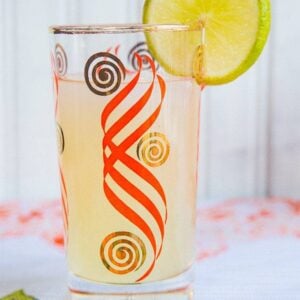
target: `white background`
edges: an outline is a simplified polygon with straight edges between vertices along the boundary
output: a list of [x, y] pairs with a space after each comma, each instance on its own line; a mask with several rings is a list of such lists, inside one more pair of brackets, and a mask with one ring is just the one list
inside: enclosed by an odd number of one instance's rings
[[[273, 0], [273, 22], [271, 38], [263, 55], [256, 66], [234, 83], [221, 87], [207, 88], [203, 101], [201, 132], [200, 197], [209, 201], [242, 196], [279, 196], [300, 197], [300, 45], [299, 16], [300, 4], [298, 0]], [[50, 70], [47, 27], [52, 24], [79, 23], [115, 23], [139, 21], [140, 9], [143, 1], [131, 0], [87, 0], [0, 0], [0, 201], [21, 199], [37, 201], [51, 199], [59, 197], [53, 109], [52, 88]]]

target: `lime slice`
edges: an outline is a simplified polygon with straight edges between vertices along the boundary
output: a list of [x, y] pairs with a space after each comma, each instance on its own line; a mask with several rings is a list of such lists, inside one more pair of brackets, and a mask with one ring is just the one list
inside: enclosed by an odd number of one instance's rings
[[256, 61], [264, 48], [270, 30], [271, 16], [270, 0], [146, 0], [144, 5], [143, 18], [143, 23], [160, 24], [186, 24], [193, 28], [203, 28], [203, 37], [199, 36], [199, 33], [191, 33], [184, 47], [171, 35], [167, 38], [161, 34], [146, 34], [149, 49], [161, 65], [171, 74], [185, 76], [194, 76], [199, 84], [214, 85], [227, 83], [235, 79], [249, 69]]

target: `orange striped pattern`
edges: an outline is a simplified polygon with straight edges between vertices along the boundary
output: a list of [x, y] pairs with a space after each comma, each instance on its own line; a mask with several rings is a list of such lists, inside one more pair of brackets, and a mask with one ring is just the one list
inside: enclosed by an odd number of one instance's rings
[[[106, 197], [113, 207], [124, 217], [142, 231], [150, 243], [154, 255], [154, 259], [146, 271], [137, 281], [142, 281], [150, 274], [161, 251], [165, 233], [165, 223], [167, 219], [167, 203], [165, 194], [163, 188], [155, 176], [135, 158], [127, 154], [127, 150], [133, 146], [152, 126], [159, 116], [165, 95], [166, 89], [165, 81], [156, 72], [156, 67], [153, 60], [148, 56], [140, 56], [136, 54], [139, 69], [133, 79], [112, 98], [103, 110], [101, 117], [101, 125], [104, 132], [103, 145], [103, 152], [104, 168], [103, 173], [104, 179], [103, 186]], [[143, 62], [145, 59], [149, 62], [152, 79], [143, 95], [118, 119], [107, 129], [107, 121], [109, 117], [113, 112], [126, 98], [131, 91], [136, 88], [143, 70]], [[150, 100], [155, 86], [157, 82], [160, 90], [160, 102], [155, 110], [130, 134], [118, 145], [114, 143], [113, 139], [126, 125], [138, 115]], [[133, 209], [127, 205], [125, 200], [120, 198], [114, 191], [107, 181], [108, 175], [126, 192], [149, 212], [158, 226], [160, 233], [159, 240], [155, 235], [150, 225]], [[154, 203], [134, 182], [130, 182], [115, 166], [118, 161], [123, 164], [155, 189], [160, 196], [165, 209], [163, 215], [159, 210]]]
[[[67, 193], [67, 189], [65, 180], [61, 164], [61, 162], [59, 162], [59, 175], [61, 190], [61, 199], [63, 211], [63, 217], [65, 229], [66, 234], [67, 233], [68, 225], [68, 214]], [[51, 61], [53, 77], [54, 87], [55, 110], [55, 115], [57, 118], [58, 110], [58, 105], [59, 85], [59, 75], [56, 70], [56, 63], [54, 55], [51, 54]]]

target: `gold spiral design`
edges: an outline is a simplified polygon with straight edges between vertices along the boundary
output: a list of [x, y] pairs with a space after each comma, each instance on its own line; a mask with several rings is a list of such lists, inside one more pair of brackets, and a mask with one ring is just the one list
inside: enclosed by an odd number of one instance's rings
[[152, 132], [154, 133], [149, 133], [143, 136], [139, 142], [137, 146], [137, 155], [139, 160], [143, 160], [146, 165], [153, 167], [158, 167], [164, 164], [167, 160], [169, 156], [170, 150], [170, 145], [165, 135], [157, 132]]
[[105, 238], [102, 243], [100, 249], [100, 256], [103, 263], [106, 268], [112, 273], [122, 275], [130, 273], [139, 269], [143, 264], [145, 260], [146, 256], [146, 248], [144, 243], [138, 236], [129, 232], [121, 231], [119, 232], [112, 233]]
[[84, 74], [86, 83], [90, 90], [94, 93], [101, 96], [107, 96], [117, 91], [121, 84], [123, 79], [125, 79], [126, 71], [124, 66], [120, 59], [114, 55], [106, 52], [100, 52], [91, 56], [86, 63], [85, 68]]
[[60, 44], [56, 44], [55, 49], [55, 59], [56, 73], [57, 71], [58, 75], [63, 76], [67, 73], [68, 66], [68, 62], [66, 53], [64, 49]]
[[56, 124], [57, 134], [57, 144], [59, 153], [62, 154], [64, 150], [65, 144], [64, 134], [62, 129], [59, 123]]

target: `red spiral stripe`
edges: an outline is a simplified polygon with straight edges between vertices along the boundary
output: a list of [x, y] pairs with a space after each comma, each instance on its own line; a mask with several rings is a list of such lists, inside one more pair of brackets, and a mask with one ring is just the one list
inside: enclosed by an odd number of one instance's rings
[[[103, 185], [105, 194], [108, 200], [115, 209], [144, 233], [151, 245], [154, 255], [153, 261], [148, 269], [137, 281], [143, 280], [150, 274], [161, 251], [165, 232], [165, 224], [167, 217], [167, 206], [165, 194], [161, 185], [155, 176], [137, 160], [125, 152], [136, 143], [151, 127], [158, 118], [165, 95], [166, 87], [164, 80], [156, 73], [156, 67], [152, 59], [148, 56], [143, 56], [143, 60], [148, 59], [152, 73], [152, 80], [143, 95], [117, 120], [108, 128], [106, 128], [107, 120], [114, 110], [125, 100], [129, 93], [133, 91], [137, 85], [143, 68], [143, 64], [142, 57], [136, 54], [138, 65], [138, 71], [132, 80], [107, 104], [102, 113], [101, 118], [101, 125], [104, 132], [103, 145], [103, 149], [104, 171], [103, 169], [104, 180]], [[155, 85], [156, 79], [160, 90], [160, 101], [156, 109], [129, 135], [117, 146], [112, 139], [132, 120], [142, 111], [151, 98]], [[158, 242], [152, 229], [142, 217], [125, 203], [125, 200], [117, 196], [106, 180], [108, 175], [126, 192], [149, 212], [158, 226], [160, 233], [160, 242]], [[118, 160], [155, 189], [159, 195], [164, 206], [164, 213], [162, 214], [150, 198], [137, 186], [131, 182], [116, 169], [115, 165]], [[110, 149], [110, 154], [106, 155], [106, 149]]]
[[68, 226], [68, 213], [67, 196], [67, 190], [64, 176], [62, 170], [61, 165], [59, 165], [60, 178], [61, 190], [61, 196], [63, 209], [64, 219], [64, 224], [67, 230]]
[[57, 115], [58, 103], [58, 99], [59, 85], [58, 83], [59, 77], [55, 70], [55, 59], [52, 53], [51, 56], [51, 63], [53, 78], [54, 88], [54, 92], [55, 110], [55, 115]]
[[[68, 214], [67, 193], [67, 189], [64, 176], [63, 173], [61, 164], [59, 161], [59, 174], [60, 178], [61, 194], [61, 199], [63, 210], [63, 216], [65, 229], [69, 228], [68, 227]], [[51, 53], [51, 63], [53, 76], [54, 90], [55, 111], [55, 115], [57, 119], [58, 109], [58, 105], [59, 85], [59, 76], [56, 71], [56, 67], [55, 60], [54, 56]]]

